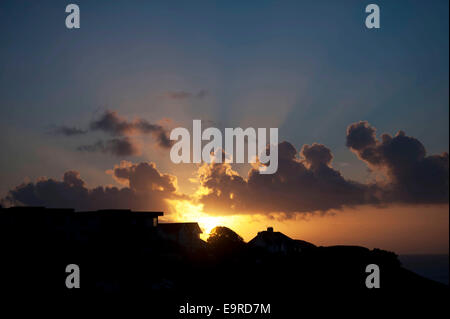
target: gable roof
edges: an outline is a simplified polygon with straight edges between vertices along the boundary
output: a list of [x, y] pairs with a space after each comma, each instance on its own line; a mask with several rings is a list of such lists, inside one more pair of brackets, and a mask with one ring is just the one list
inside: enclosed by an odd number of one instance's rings
[[75, 212], [75, 210], [71, 208], [48, 208], [41, 206], [15, 206], [7, 208], [0, 207], [0, 213], [14, 213], [15, 215], [22, 214], [30, 213], [34, 215], [49, 213], [66, 214], [73, 216], [87, 216], [97, 215], [109, 217], [110, 216], [114, 216], [153, 217], [164, 216], [163, 212], [139, 211], [133, 211], [129, 209], [102, 209], [94, 211], [80, 211]]
[[296, 240], [289, 237], [280, 232], [268, 231], [262, 231], [257, 233], [259, 234], [247, 243], [250, 245], [254, 245], [258, 241], [262, 240], [266, 245], [279, 245], [283, 244], [285, 245], [298, 247], [303, 249], [308, 248], [313, 248], [317, 247], [313, 244], [302, 240]]
[[255, 241], [259, 239], [263, 240], [266, 244], [275, 244], [288, 243], [292, 243], [295, 241], [294, 240], [280, 232], [264, 231], [260, 231], [257, 236], [251, 240], [250, 240], [248, 244], [252, 244], [256, 242]]

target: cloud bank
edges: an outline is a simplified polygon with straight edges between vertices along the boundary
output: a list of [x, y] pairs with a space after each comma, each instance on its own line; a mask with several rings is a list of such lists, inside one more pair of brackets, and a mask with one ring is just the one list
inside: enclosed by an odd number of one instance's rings
[[[44, 178], [34, 183], [22, 184], [11, 190], [2, 202], [6, 203], [58, 207], [73, 207], [80, 210], [106, 208], [128, 208], [140, 210], [169, 210], [166, 199], [182, 199], [202, 204], [206, 213], [215, 215], [283, 213], [287, 216], [309, 212], [325, 212], [359, 205], [420, 204], [440, 204], [449, 202], [449, 154], [427, 155], [425, 148], [420, 141], [400, 131], [394, 136], [383, 134], [377, 139], [376, 129], [366, 122], [359, 122], [348, 125], [346, 144], [374, 173], [385, 178], [368, 183], [363, 183], [345, 178], [333, 165], [333, 155], [330, 149], [321, 144], [303, 145], [299, 152], [289, 141], [278, 144], [279, 156], [278, 172], [271, 175], [259, 174], [258, 167], [250, 168], [247, 177], [241, 176], [227, 163], [213, 163], [200, 166], [197, 173], [200, 189], [193, 197], [178, 193], [176, 176], [159, 172], [154, 163], [137, 163], [123, 162], [108, 172], [123, 188], [105, 186], [89, 189], [76, 171], [66, 171], [62, 181]], [[122, 120], [110, 112], [93, 123], [91, 128], [104, 130], [118, 136], [144, 130], [145, 126], [138, 120], [131, 122]], [[120, 154], [134, 152], [119, 144], [98, 144], [98, 150]]]
[[226, 164], [216, 164], [204, 165], [199, 173], [199, 179], [205, 193], [198, 200], [205, 205], [205, 209], [208, 213], [233, 214], [245, 212], [250, 213], [261, 213], [282, 212], [287, 214], [334, 210], [357, 205], [384, 205], [392, 203], [415, 204], [432, 204], [449, 203], [449, 160], [448, 153], [427, 156], [425, 148], [420, 141], [400, 131], [393, 137], [388, 134], [382, 134], [380, 140], [376, 138], [376, 129], [367, 122], [358, 122], [350, 125], [347, 129], [347, 146], [376, 173], [384, 176], [385, 180], [364, 184], [344, 178], [339, 171], [332, 167], [333, 156], [329, 148], [321, 144], [304, 145], [298, 154], [294, 146], [288, 142], [279, 143], [279, 169], [274, 175], [260, 175], [256, 169], [251, 169], [246, 179], [240, 176]]
[[385, 174], [387, 180], [383, 187], [383, 200], [387, 202], [394, 201], [413, 203], [445, 203], [449, 201], [449, 156], [447, 152], [439, 155], [433, 155], [427, 156], [425, 148], [421, 142], [415, 138], [406, 135], [404, 131], [399, 131], [396, 135], [382, 134], [380, 139], [376, 139], [376, 129], [367, 122], [362, 121], [350, 125], [347, 130], [347, 146], [374, 171], [380, 171]]
[[378, 203], [378, 199], [373, 194], [374, 185], [367, 185], [346, 179], [338, 171], [331, 167], [332, 155], [329, 149], [320, 144], [304, 145], [298, 157], [296, 148], [288, 142], [283, 142], [278, 145], [279, 153], [279, 164], [277, 172], [271, 175], [263, 175], [255, 168], [250, 170], [247, 178], [245, 179], [232, 170], [230, 165], [214, 163], [203, 166], [199, 173], [200, 184], [208, 193], [201, 196], [199, 201], [205, 205], [205, 211], [209, 213], [227, 214], [248, 213], [265, 213], [282, 212], [287, 214], [338, 209], [347, 206]]
[[169, 207], [165, 199], [180, 199], [185, 198], [177, 193], [177, 180], [175, 176], [160, 173], [154, 163], [147, 163], [133, 164], [125, 161], [108, 172], [125, 186], [121, 188], [110, 186], [101, 186], [89, 189], [77, 171], [67, 171], [61, 180], [42, 178], [35, 182], [25, 183], [20, 185], [9, 191], [8, 195], [1, 202], [6, 206], [15, 205], [44, 206], [52, 208], [74, 208], [79, 211], [103, 209], [124, 209], [141, 210], [168, 211]]

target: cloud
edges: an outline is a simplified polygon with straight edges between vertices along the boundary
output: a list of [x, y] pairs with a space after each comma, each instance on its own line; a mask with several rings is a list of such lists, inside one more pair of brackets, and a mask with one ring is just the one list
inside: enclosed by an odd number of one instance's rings
[[195, 93], [184, 91], [169, 91], [165, 93], [166, 97], [173, 99], [181, 100], [191, 98], [196, 98], [201, 99], [207, 96], [208, 92], [209, 91], [203, 90], [198, 91], [200, 92]]
[[165, 149], [170, 148], [174, 142], [170, 139], [168, 130], [160, 124], [153, 124], [142, 118], [136, 118], [131, 122], [114, 111], [106, 110], [100, 117], [90, 122], [89, 129], [85, 130], [75, 127], [63, 126], [59, 126], [51, 130], [49, 133], [55, 135], [74, 136], [87, 134], [90, 132], [101, 131], [114, 138], [105, 141], [100, 140], [93, 144], [81, 145], [77, 148], [78, 151], [91, 152], [99, 152], [116, 156], [132, 156], [140, 154], [140, 146], [133, 137], [140, 135], [144, 135], [151, 134], [156, 141], [158, 146]]
[[[278, 169], [275, 174], [259, 174], [258, 167], [252, 167], [245, 178], [240, 175], [227, 163], [205, 163], [198, 168], [197, 177], [200, 187], [195, 195], [191, 196], [180, 194], [177, 190], [177, 177], [159, 172], [154, 163], [133, 163], [124, 161], [108, 172], [123, 188], [101, 186], [93, 189], [88, 188], [77, 172], [69, 171], [65, 173], [62, 181], [44, 178], [34, 183], [26, 183], [18, 186], [10, 191], [3, 203], [38, 205], [53, 207], [73, 207], [79, 210], [106, 208], [121, 208], [161, 210], [169, 211], [166, 200], [180, 199], [190, 200], [195, 204], [203, 204], [204, 212], [214, 215], [255, 214], [265, 214], [269, 216], [276, 212], [288, 217], [303, 213], [335, 211], [347, 207], [362, 205], [419, 204], [435, 204], [448, 203], [449, 199], [448, 153], [427, 156], [425, 148], [421, 142], [401, 131], [394, 136], [383, 134], [377, 139], [376, 129], [366, 122], [350, 124], [347, 130], [347, 146], [376, 174], [385, 176], [383, 180], [364, 183], [345, 178], [333, 165], [333, 153], [324, 145], [316, 143], [305, 145], [298, 151], [290, 142], [283, 142], [278, 145], [279, 154]], [[132, 153], [127, 147], [121, 148], [119, 144], [100, 142], [91, 146], [84, 146], [84, 151], [99, 151], [122, 155]], [[117, 138], [126, 140], [127, 136]]]
[[59, 126], [49, 131], [50, 134], [59, 135], [70, 136], [79, 135], [83, 135], [87, 133], [87, 131], [85, 130], [80, 129], [76, 127], [60, 126]]
[[110, 208], [117, 209], [150, 210], [167, 212], [169, 209], [166, 200], [171, 199], [184, 198], [177, 193], [177, 180], [175, 176], [158, 172], [155, 163], [145, 163], [133, 164], [129, 162], [123, 162], [109, 172], [127, 186], [122, 188], [107, 186], [101, 186], [94, 188], [88, 188], [86, 184], [81, 178], [79, 173], [75, 171], [67, 171], [61, 180], [42, 178], [35, 182], [21, 184], [10, 191], [1, 202], [10, 205], [43, 206], [57, 208], [74, 208], [79, 211], [88, 210], [106, 209]]
[[377, 200], [371, 193], [372, 185], [366, 185], [346, 179], [336, 170], [331, 167], [332, 157], [330, 150], [322, 144], [304, 145], [298, 157], [296, 148], [288, 142], [283, 142], [278, 145], [279, 153], [279, 163], [277, 173], [270, 175], [259, 174], [258, 168], [253, 168], [249, 171], [248, 178], [244, 179], [231, 169], [230, 165], [213, 163], [209, 165], [203, 165], [199, 172], [199, 180], [206, 193], [200, 196], [199, 201], [205, 205], [205, 212], [212, 213], [216, 212], [236, 214], [241, 213], [264, 213], [283, 212], [287, 214], [338, 209], [342, 207], [369, 203], [376, 204]]
[[278, 171], [272, 175], [260, 175], [255, 167], [251, 169], [246, 179], [234, 172], [229, 164], [205, 164], [199, 169], [198, 176], [202, 189], [198, 201], [203, 204], [206, 212], [216, 214], [264, 213], [283, 212], [288, 216], [297, 213], [334, 210], [357, 205], [386, 205], [392, 203], [415, 204], [432, 204], [449, 203], [449, 174], [448, 153], [427, 156], [425, 148], [421, 142], [401, 131], [394, 137], [384, 133], [379, 140], [376, 136], [376, 129], [365, 122], [350, 124], [347, 130], [347, 146], [365, 162], [373, 172], [385, 176], [384, 180], [368, 183], [361, 183], [344, 178], [339, 171], [332, 166], [333, 156], [329, 148], [321, 144], [304, 145], [298, 154], [294, 146], [288, 142], [279, 143], [279, 162]]
[[328, 148], [321, 144], [314, 143], [311, 145], [304, 145], [301, 151], [301, 156], [305, 159], [306, 163], [310, 166], [330, 165], [333, 158], [331, 152]]
[[76, 149], [80, 151], [91, 152], [97, 152], [108, 153], [118, 157], [139, 155], [140, 151], [139, 146], [135, 144], [127, 137], [123, 138], [117, 138], [111, 139], [105, 142], [99, 140], [97, 143], [89, 145], [81, 145]]
[[160, 147], [166, 148], [170, 148], [173, 144], [169, 137], [168, 132], [164, 127], [158, 124], [152, 124], [141, 118], [137, 118], [133, 121], [129, 121], [117, 114], [117, 112], [106, 110], [101, 117], [95, 120], [90, 123], [90, 130], [95, 131], [102, 131], [113, 136], [130, 136], [142, 134], [152, 134], [156, 139]]
[[115, 166], [113, 170], [107, 171], [119, 182], [128, 184], [131, 189], [138, 191], [150, 191], [157, 190], [170, 193], [174, 193], [177, 189], [177, 178], [172, 175], [160, 173], [157, 169], [155, 163], [144, 162], [135, 164], [123, 160], [119, 165]]
[[420, 141], [413, 137], [407, 136], [404, 131], [399, 131], [396, 135], [382, 134], [379, 140], [376, 136], [376, 129], [364, 120], [350, 125], [347, 129], [347, 146], [374, 171], [379, 171], [385, 174], [387, 180], [383, 188], [385, 201], [395, 201], [411, 203], [447, 203], [449, 199], [449, 157], [447, 152], [439, 155], [433, 155], [427, 156], [426, 149]]

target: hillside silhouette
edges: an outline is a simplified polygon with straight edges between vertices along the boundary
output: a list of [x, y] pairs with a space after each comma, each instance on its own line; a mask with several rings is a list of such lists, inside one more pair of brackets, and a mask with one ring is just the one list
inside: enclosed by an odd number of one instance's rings
[[[292, 239], [270, 228], [259, 233], [248, 244], [232, 229], [216, 226], [207, 242], [200, 240], [196, 223], [158, 224], [157, 219], [162, 213], [110, 210], [91, 212], [76, 212], [67, 209], [18, 208], [0, 209], [0, 237], [2, 244], [1, 283], [0, 289], [11, 298], [23, 298], [23, 292], [33, 293], [35, 298], [68, 298], [84, 296], [135, 296], [152, 301], [165, 311], [165, 317], [176, 315], [177, 305], [187, 302], [209, 303], [219, 304], [225, 302], [270, 303], [279, 315], [292, 313], [300, 303], [303, 308], [324, 302], [346, 300], [351, 303], [383, 304], [394, 302], [400, 306], [400, 295], [409, 309], [415, 305], [411, 300], [431, 298], [434, 307], [442, 305], [441, 300], [448, 298], [448, 286], [429, 280], [403, 268], [395, 253], [377, 249], [372, 250], [357, 246], [339, 246], [319, 247], [305, 241]], [[65, 284], [66, 275], [65, 269], [68, 264], [76, 264], [80, 267], [81, 279], [81, 289], [68, 289]], [[379, 265], [381, 275], [380, 289], [368, 289], [364, 283], [368, 274], [364, 271], [369, 264]]]

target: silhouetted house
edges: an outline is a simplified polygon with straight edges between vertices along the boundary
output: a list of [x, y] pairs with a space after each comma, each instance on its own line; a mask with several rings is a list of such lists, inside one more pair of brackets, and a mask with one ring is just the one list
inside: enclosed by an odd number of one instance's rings
[[[156, 272], [150, 261], [158, 251], [160, 243], [157, 235], [158, 217], [164, 214], [160, 212], [137, 212], [129, 210], [103, 210], [84, 212], [76, 212], [72, 209], [50, 209], [42, 207], [14, 207], [0, 209], [0, 236], [1, 248], [0, 277], [1, 287], [6, 292], [13, 290], [21, 293], [35, 288], [40, 291], [58, 291], [65, 288], [66, 266], [75, 263], [85, 270], [81, 285], [90, 289], [102, 289], [110, 291], [129, 285], [129, 282], [140, 283], [147, 278], [146, 273]], [[31, 266], [36, 275], [31, 286], [27, 275]], [[138, 271], [142, 271], [138, 277]]]
[[160, 223], [158, 226], [158, 232], [162, 238], [167, 239], [173, 241], [186, 248], [192, 249], [194, 250], [202, 246], [204, 242], [200, 239], [200, 235], [202, 232], [197, 222], [191, 222], [189, 223]]
[[316, 247], [316, 246], [312, 244], [305, 241], [299, 240], [294, 240], [280, 232], [274, 232], [272, 227], [268, 227], [266, 231], [258, 232], [258, 235], [248, 242], [248, 246], [252, 248], [261, 248], [271, 253], [279, 253], [283, 254], [298, 253], [304, 250], [309, 249]]
[[0, 208], [0, 230], [4, 235], [8, 234], [10, 238], [19, 236], [23, 240], [36, 240], [45, 239], [62, 240], [82, 243], [105, 237], [109, 237], [115, 240], [126, 240], [130, 239], [130, 234], [135, 238], [144, 237], [157, 227], [158, 223], [158, 217], [164, 214], [161, 212], [137, 212], [129, 210], [101, 210], [85, 212], [76, 212], [72, 209], [59, 209], [39, 207], [11, 207], [11, 208]]

